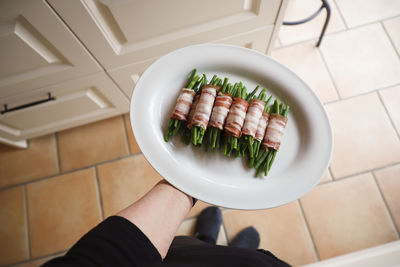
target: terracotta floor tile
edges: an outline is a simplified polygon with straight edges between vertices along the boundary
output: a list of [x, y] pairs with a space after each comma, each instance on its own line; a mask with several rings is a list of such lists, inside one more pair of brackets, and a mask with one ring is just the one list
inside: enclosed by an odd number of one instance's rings
[[299, 44], [274, 50], [271, 55], [274, 58], [281, 63], [285, 65], [297, 74], [315, 91], [322, 102], [332, 101], [338, 99], [338, 96], [327, 70], [318, 50], [312, 42], [305, 42]]
[[122, 117], [118, 116], [112, 118], [75, 128], [64, 131], [58, 133], [58, 141], [60, 158], [61, 170], [64, 171], [84, 167], [93, 164], [109, 160], [123, 156], [128, 155], [128, 149]]
[[317, 260], [310, 237], [307, 230], [300, 208], [297, 202], [293, 202], [284, 206], [267, 210], [253, 211], [246, 211], [230, 210], [223, 213], [224, 224], [227, 231], [228, 240], [232, 240], [237, 233], [248, 226], [254, 226], [259, 232], [261, 240], [260, 247], [270, 251], [283, 260], [294, 265], [301, 265], [313, 262]]
[[320, 183], [324, 183], [332, 181], [332, 178], [329, 172], [330, 171], [327, 171], [322, 178], [319, 183], [322, 184]]
[[18, 262], [29, 258], [27, 233], [26, 212], [24, 193], [24, 186], [20, 186], [5, 190], [0, 191], [0, 254], [0, 266]]
[[400, 81], [400, 61], [382, 26], [378, 23], [327, 36], [321, 46], [321, 50], [339, 92], [342, 97], [347, 97], [396, 84]]
[[192, 217], [197, 216], [201, 213], [202, 210], [212, 205], [209, 204], [198, 200], [196, 204], [191, 210], [187, 217], [188, 218]]
[[396, 235], [375, 182], [371, 174], [369, 173], [340, 181], [319, 186], [315, 188], [301, 199], [301, 203], [317, 249], [321, 258], [324, 259], [344, 254], [396, 240]]
[[97, 167], [101, 194], [102, 199], [104, 216], [106, 217], [114, 214], [131, 204], [140, 198], [152, 188], [162, 178], [151, 166], [145, 159], [143, 155], [136, 155], [115, 162], [103, 164]]
[[54, 135], [49, 135], [29, 140], [29, 149], [22, 149], [16, 148], [6, 145], [0, 144], [0, 170], [1, 176], [0, 183], [0, 187], [3, 187], [28, 181], [38, 178], [58, 173], [56, 144]]
[[400, 134], [400, 104], [399, 106], [400, 100], [400, 86], [397, 86], [383, 90], [380, 91], [381, 96], [383, 101], [396, 128], [399, 134]]
[[[286, 45], [319, 37], [321, 31], [325, 20], [326, 14], [325, 9], [314, 19], [306, 23], [294, 26], [284, 26], [283, 24], [279, 30], [279, 37], [283, 45]], [[321, 5], [321, 1], [309, 0], [290, 0], [284, 17], [284, 21], [296, 21], [304, 19], [308, 17], [313, 13], [318, 10]], [[331, 0], [330, 4], [331, 8], [331, 18], [326, 32], [329, 33], [340, 31], [345, 29], [345, 26], [339, 14], [335, 4]]]
[[349, 27], [357, 26], [371, 22], [380, 20], [400, 14], [400, 1], [396, 0], [383, 0], [379, 1], [373, 0], [335, 0], [343, 16], [346, 23]]
[[386, 29], [399, 54], [400, 54], [400, 17], [396, 17], [396, 18], [391, 19], [383, 22]]
[[392, 167], [386, 168], [375, 172], [375, 175], [380, 188], [393, 218], [397, 226], [397, 228], [400, 232], [400, 193], [399, 195], [400, 189], [400, 164]]
[[48, 254], [69, 249], [79, 238], [98, 223], [101, 219], [97, 188], [95, 177], [94, 169], [90, 168], [33, 183], [27, 185], [27, 189], [30, 239], [32, 257], [39, 257]]
[[334, 150], [331, 165], [331, 169], [334, 179], [360, 172], [369, 170], [390, 164], [400, 162], [400, 142], [378, 97], [376, 93], [365, 95], [342, 101], [330, 104], [326, 106], [334, 132]]
[[[194, 234], [195, 225], [197, 220], [194, 218], [190, 219], [188, 219], [184, 221], [178, 230], [176, 234], [176, 236], [193, 236]], [[221, 225], [217, 240], [217, 245], [227, 245], [227, 239], [224, 230], [223, 226]]]
[[129, 143], [130, 153], [132, 154], [140, 152], [140, 149], [133, 134], [131, 125], [130, 120], [129, 114], [125, 114], [124, 117], [125, 125], [128, 138]]

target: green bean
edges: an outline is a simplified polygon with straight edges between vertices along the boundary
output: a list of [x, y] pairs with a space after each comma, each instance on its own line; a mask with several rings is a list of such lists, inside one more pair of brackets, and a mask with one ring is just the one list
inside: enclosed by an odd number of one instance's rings
[[266, 110], [269, 108], [269, 105], [272, 100], [272, 94], [268, 99], [266, 103], [265, 108], [264, 110], [269, 113], [270, 112]]
[[264, 153], [260, 159], [259, 161], [256, 161], [255, 168], [258, 169], [262, 163], [263, 163], [265, 159], [268, 155], [270, 153]]
[[241, 96], [240, 95], [241, 98], [246, 100], [246, 94], [247, 96], [246, 87], [244, 86], [242, 87]]
[[269, 172], [272, 165], [276, 156], [277, 152], [275, 149], [274, 151], [270, 152], [272, 153], [272, 157], [268, 164], [267, 169], [268, 167], [268, 172]]
[[218, 84], [221, 80], [222, 79], [218, 78], [211, 84], [214, 85], [218, 85]]
[[280, 103], [279, 108], [279, 112], [278, 110], [277, 114], [281, 114], [283, 110], [284, 104], [282, 103]]
[[250, 158], [253, 158], [254, 157], [253, 142], [253, 138], [250, 136], [249, 135], [248, 142], [248, 146], [249, 150]]
[[198, 70], [194, 69], [193, 70], [190, 75], [188, 79], [187, 83], [185, 87], [188, 88], [188, 87], [192, 81], [197, 71]]
[[257, 169], [255, 176], [256, 177], [258, 177], [261, 172], [263, 169], [264, 167], [265, 169], [266, 163], [267, 162], [263, 162]]
[[259, 85], [257, 85], [257, 87], [246, 97], [246, 101], [250, 101], [252, 99], [259, 87]]
[[188, 89], [192, 89], [197, 81], [200, 77], [197, 75], [192, 79], [191, 83], [187, 86]]
[[228, 84], [228, 78], [226, 77], [225, 76], [224, 81], [222, 87], [220, 91], [222, 92], [226, 92]]
[[232, 89], [231, 95], [233, 96], [231, 97], [236, 97], [237, 92], [239, 84], [238, 86], [238, 83], [235, 83]]
[[211, 84], [213, 84], [216, 79], [217, 79], [217, 75], [214, 75], [211, 80], [210, 83]]
[[286, 107], [283, 113], [283, 116], [287, 117], [288, 113], [290, 109], [290, 106], [286, 106]]
[[274, 109], [273, 113], [279, 114], [279, 105], [277, 100], [274, 101], [274, 107], [273, 105]]

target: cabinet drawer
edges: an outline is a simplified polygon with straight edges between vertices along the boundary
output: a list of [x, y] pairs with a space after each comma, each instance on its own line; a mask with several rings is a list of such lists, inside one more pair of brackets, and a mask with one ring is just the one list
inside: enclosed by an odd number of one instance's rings
[[[5, 98], [0, 99], [1, 108], [2, 114], [0, 116], [0, 137], [10, 140], [17, 141], [62, 130], [126, 112], [129, 110], [129, 102], [116, 85], [108, 78], [106, 74], [101, 73], [49, 87], [37, 90], [33, 92], [13, 97]], [[9, 112], [5, 112], [5, 105], [7, 105]], [[40, 100], [47, 100], [46, 102], [39, 103]], [[50, 95], [53, 99], [49, 100]]]
[[[214, 43], [231, 44], [245, 47], [257, 50], [263, 53], [265, 53], [268, 47], [271, 37], [273, 29], [273, 26], [267, 26], [254, 31], [249, 32], [233, 36], [215, 41]], [[108, 71], [109, 74], [129, 98], [131, 97], [134, 88], [141, 75], [157, 58], [154, 58], [140, 63], [128, 65], [120, 68], [113, 69]]]
[[100, 67], [65, 25], [52, 10], [45, 1], [39, 0], [2, 0], [0, 3], [0, 56], [1, 60], [0, 69], [0, 97], [4, 97], [14, 95], [53, 84], [101, 71]]
[[274, 24], [280, 11], [282, 0], [204, 0], [200, 2], [196, 0], [171, 0], [167, 1], [149, 0], [144, 1], [130, 0], [47, 0], [84, 44], [107, 70], [152, 58], [159, 57], [166, 53], [185, 46], [207, 42], [213, 42], [217, 40]]

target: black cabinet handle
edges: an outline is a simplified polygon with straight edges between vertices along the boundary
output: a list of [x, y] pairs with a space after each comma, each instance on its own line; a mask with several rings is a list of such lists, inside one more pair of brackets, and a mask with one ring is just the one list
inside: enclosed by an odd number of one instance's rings
[[33, 102], [29, 103], [14, 107], [9, 109], [6, 103], [5, 105], [4, 103], [3, 107], [4, 109], [0, 111], [0, 114], [4, 114], [10, 112], [22, 109], [34, 106], [51, 101], [55, 100], [56, 98], [53, 96], [52, 96], [50, 92], [46, 94], [49, 96], [46, 99], [40, 100]]

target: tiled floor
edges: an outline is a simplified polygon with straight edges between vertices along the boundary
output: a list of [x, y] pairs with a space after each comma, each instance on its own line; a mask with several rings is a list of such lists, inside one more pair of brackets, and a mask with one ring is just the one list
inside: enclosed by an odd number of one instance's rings
[[[335, 143], [331, 165], [318, 186], [299, 200], [274, 209], [259, 211], [245, 211], [223, 210], [224, 223], [218, 240], [218, 244], [226, 244], [239, 230], [253, 224], [261, 233], [261, 245], [294, 265], [302, 265], [399, 239], [400, 223], [400, 126], [400, 10], [399, 0], [331, 0], [332, 20], [320, 49], [313, 47], [323, 22], [322, 16], [309, 24], [293, 27], [282, 27], [277, 47], [272, 53], [273, 57], [289, 67], [307, 82], [325, 104], [334, 129]], [[124, 115], [59, 133], [29, 140], [29, 149], [20, 151], [0, 144], [0, 266], [18, 263], [22, 266], [36, 266], [50, 258], [63, 253], [86, 231], [106, 217], [116, 212], [142, 196], [161, 178], [144, 159], [133, 137], [128, 116]], [[285, 20], [294, 20], [302, 18], [318, 7], [320, 0], [291, 0]], [[179, 230], [179, 234], [192, 234], [197, 214], [209, 204], [199, 202], [189, 215]]]

